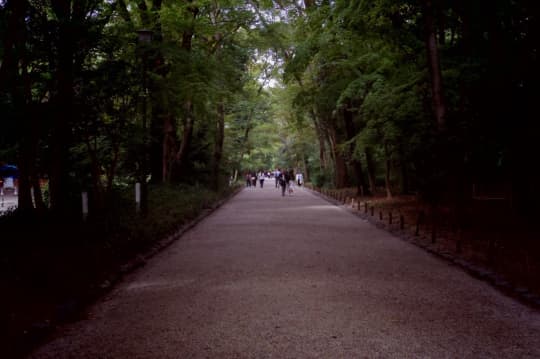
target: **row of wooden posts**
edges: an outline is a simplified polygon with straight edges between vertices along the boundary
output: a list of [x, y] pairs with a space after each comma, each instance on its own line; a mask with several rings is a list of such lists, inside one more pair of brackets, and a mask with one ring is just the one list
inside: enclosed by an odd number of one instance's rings
[[[372, 217], [374, 217], [376, 208], [367, 201], [361, 202], [359, 197], [352, 196], [346, 191], [344, 191], [329, 189], [314, 187], [312, 189], [347, 205], [349, 205], [354, 209], [361, 211], [363, 210], [364, 214], [368, 214]], [[421, 227], [425, 225], [426, 215], [424, 211], [419, 211], [417, 214], [416, 223], [414, 223], [414, 237], [420, 237]], [[431, 242], [436, 243], [438, 232], [437, 223], [434, 219], [431, 229]], [[403, 214], [399, 212], [399, 220], [398, 218], [399, 228], [401, 231], [405, 230], [405, 218]], [[388, 212], [387, 218], [388, 225], [394, 225], [394, 214], [391, 209]], [[456, 252], [461, 252], [461, 242], [458, 237], [456, 241]], [[384, 220], [384, 214], [382, 208], [379, 212], [379, 219], [382, 223]]]

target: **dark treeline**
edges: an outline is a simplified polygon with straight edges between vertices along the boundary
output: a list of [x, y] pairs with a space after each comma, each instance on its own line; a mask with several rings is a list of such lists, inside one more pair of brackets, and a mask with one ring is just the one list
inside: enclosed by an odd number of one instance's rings
[[[107, 205], [114, 187], [142, 182], [143, 196], [148, 183], [196, 183], [216, 189], [224, 183], [227, 158], [224, 153], [225, 119], [233, 114], [236, 104], [249, 94], [246, 84], [254, 81], [248, 67], [254, 56], [254, 46], [249, 45], [258, 37], [256, 14], [241, 1], [79, 0], [2, 0], [0, 4], [0, 98], [1, 127], [0, 136], [0, 161], [17, 164], [19, 168], [19, 210], [36, 211], [51, 210], [60, 214], [70, 213], [75, 205], [79, 213], [80, 191], [88, 191], [94, 214]], [[46, 188], [39, 185], [44, 179], [48, 179]]]
[[314, 181], [319, 184], [330, 183], [339, 188], [354, 185], [365, 193], [374, 192], [377, 186], [384, 187], [387, 194], [419, 192], [430, 202], [463, 202], [471, 198], [474, 188], [487, 194], [496, 192], [511, 200], [513, 208], [524, 214], [537, 214], [539, 170], [535, 164], [536, 150], [535, 138], [539, 129], [537, 118], [539, 20], [537, 6], [531, 1], [369, 0], [350, 1], [305, 1], [305, 8], [293, 9], [292, 29], [281, 45], [286, 65], [285, 77], [295, 114], [293, 122], [297, 128], [313, 127], [318, 150], [305, 153], [309, 159]]
[[[310, 175], [314, 182], [339, 187], [355, 186], [366, 195], [383, 187], [388, 197], [398, 193], [420, 193], [432, 203], [450, 200], [457, 204], [467, 201], [475, 191], [503, 193], [520, 213], [534, 214], [540, 195], [536, 185], [540, 177], [535, 161], [535, 138], [539, 128], [536, 114], [539, 29], [538, 11], [533, 1], [498, 0], [449, 1], [439, 0], [273, 1], [49, 0], [0, 0], [0, 111], [2, 118], [0, 137], [0, 160], [19, 164], [20, 208], [65, 212], [80, 196], [80, 190], [89, 190], [93, 207], [104, 207], [113, 188], [124, 183], [163, 183], [198, 182], [217, 189], [225, 176], [247, 167], [295, 166]], [[267, 92], [269, 77], [283, 75], [282, 85]], [[138, 38], [143, 28], [152, 32], [150, 42]], [[280, 128], [277, 139], [260, 135]], [[39, 180], [49, 178], [48, 188], [40, 192]], [[271, 128], [272, 117], [288, 124]], [[281, 152], [274, 147], [277, 140], [284, 144]], [[274, 99], [272, 112], [268, 94]]]

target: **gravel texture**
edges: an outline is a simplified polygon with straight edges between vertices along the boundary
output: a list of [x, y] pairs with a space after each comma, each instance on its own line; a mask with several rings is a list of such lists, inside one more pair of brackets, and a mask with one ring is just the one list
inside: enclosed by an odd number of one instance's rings
[[51, 341], [31, 354], [31, 358], [399, 358], [540, 358], [540, 313], [502, 294], [488, 284], [473, 278], [460, 269], [396, 237], [298, 187], [293, 195], [282, 197], [279, 191], [268, 183], [266, 188], [247, 188], [188, 232], [178, 241], [150, 260], [146, 266], [129, 276], [105, 298], [91, 308], [87, 319], [61, 328]]

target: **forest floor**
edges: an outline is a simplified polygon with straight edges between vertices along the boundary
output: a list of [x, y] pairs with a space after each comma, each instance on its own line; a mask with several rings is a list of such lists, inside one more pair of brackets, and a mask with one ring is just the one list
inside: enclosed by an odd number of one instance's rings
[[[388, 198], [383, 195], [368, 197], [355, 197], [355, 189], [331, 190], [309, 187], [332, 200], [340, 203], [356, 214], [385, 229], [421, 247], [462, 267], [473, 275], [489, 282], [504, 292], [536, 307], [540, 307], [540, 233], [539, 228], [513, 215], [505, 201], [484, 199], [473, 201], [460, 213], [449, 206], [440, 205], [434, 208], [422, 202], [415, 195], [401, 195]], [[461, 220], [461, 226], [457, 225], [459, 216]]]

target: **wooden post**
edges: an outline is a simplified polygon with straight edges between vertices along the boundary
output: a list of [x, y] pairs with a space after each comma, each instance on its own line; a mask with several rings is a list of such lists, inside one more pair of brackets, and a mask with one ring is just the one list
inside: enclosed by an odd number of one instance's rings
[[368, 212], [368, 202], [364, 202], [364, 211], [366, 215]]

